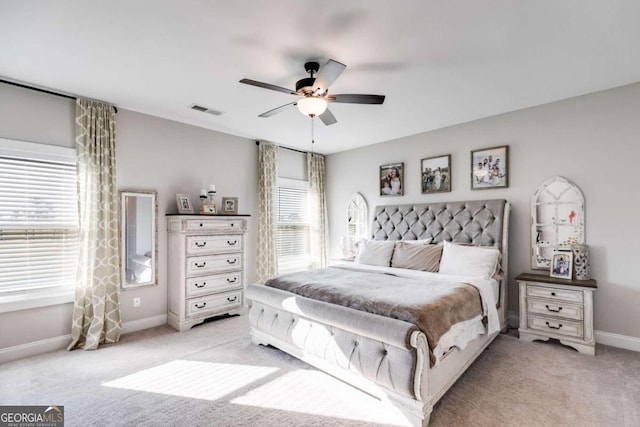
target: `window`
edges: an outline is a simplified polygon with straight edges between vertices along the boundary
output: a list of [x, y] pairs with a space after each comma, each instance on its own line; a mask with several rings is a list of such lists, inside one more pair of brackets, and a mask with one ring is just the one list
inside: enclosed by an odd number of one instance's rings
[[78, 224], [75, 150], [68, 148], [0, 139], [0, 297], [20, 293], [73, 287], [75, 283], [78, 256], [79, 234]]
[[279, 178], [276, 197], [277, 226], [276, 231], [276, 242], [278, 258], [278, 269], [280, 273], [302, 270], [310, 268], [309, 234], [309, 221], [307, 196], [308, 181]]

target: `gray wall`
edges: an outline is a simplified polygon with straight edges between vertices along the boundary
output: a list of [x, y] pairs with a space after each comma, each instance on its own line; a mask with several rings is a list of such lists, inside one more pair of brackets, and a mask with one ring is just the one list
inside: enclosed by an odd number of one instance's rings
[[[640, 338], [640, 284], [635, 266], [640, 249], [640, 226], [637, 220], [640, 204], [638, 185], [640, 158], [640, 83], [489, 118], [327, 156], [327, 183], [331, 252], [332, 256], [339, 256], [339, 237], [346, 234], [346, 210], [349, 199], [356, 192], [361, 192], [369, 204], [370, 214], [375, 205], [476, 199], [505, 198], [513, 204], [510, 229], [509, 288], [509, 312], [517, 313], [518, 290], [513, 278], [521, 272], [530, 272], [530, 199], [537, 187], [548, 177], [560, 175], [573, 180], [583, 191], [586, 201], [586, 239], [592, 254], [592, 273], [599, 286], [595, 296], [594, 322], [596, 330]], [[509, 188], [470, 191], [470, 150], [509, 144]], [[420, 158], [452, 154], [452, 192], [422, 196], [420, 186]], [[381, 164], [405, 162], [405, 196], [378, 197], [378, 169]]]
[[[121, 109], [117, 115], [117, 189], [157, 190], [159, 203], [158, 222], [158, 270], [159, 286], [123, 291], [121, 297], [123, 322], [129, 322], [167, 314], [166, 258], [167, 254], [166, 213], [177, 213], [175, 193], [189, 193], [194, 207], [199, 207], [198, 190], [216, 184], [218, 205], [222, 196], [237, 196], [239, 200], [239, 212], [252, 215], [249, 222], [247, 276], [248, 281], [255, 280], [255, 217], [257, 202], [257, 148], [254, 141]], [[73, 147], [75, 106], [73, 101], [0, 83], [0, 137], [11, 139]], [[0, 314], [0, 349], [70, 334], [71, 303]], [[133, 308], [133, 297], [141, 297], [141, 307]]]

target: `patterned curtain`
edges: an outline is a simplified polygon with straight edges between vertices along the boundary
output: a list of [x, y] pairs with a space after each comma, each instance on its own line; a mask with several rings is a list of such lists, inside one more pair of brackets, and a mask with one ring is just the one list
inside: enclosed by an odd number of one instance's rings
[[277, 160], [278, 146], [261, 141], [259, 144], [259, 170], [258, 211], [257, 272], [257, 283], [263, 283], [268, 279], [278, 273], [277, 265], [276, 234], [275, 230], [276, 226], [276, 206]]
[[72, 324], [72, 341], [67, 349], [80, 348], [87, 350], [97, 349], [99, 344], [118, 342], [121, 331], [121, 321], [119, 297], [120, 276], [119, 271], [118, 212], [118, 199], [115, 184], [116, 163], [115, 145], [116, 141], [115, 126], [115, 109], [111, 106], [96, 102], [78, 99], [76, 103], [76, 140], [78, 179], [78, 193], [80, 240], [80, 252]]
[[325, 157], [319, 154], [307, 153], [307, 163], [309, 187], [310, 219], [310, 252], [312, 268], [322, 268], [327, 266], [328, 222], [325, 189]]

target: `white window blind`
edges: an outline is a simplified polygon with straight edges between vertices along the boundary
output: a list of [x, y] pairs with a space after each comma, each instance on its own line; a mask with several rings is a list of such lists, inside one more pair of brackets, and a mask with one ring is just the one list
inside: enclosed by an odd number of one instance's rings
[[282, 273], [306, 269], [310, 268], [309, 233], [309, 221], [307, 197], [307, 181], [288, 180], [280, 179], [277, 189], [277, 198], [276, 202], [277, 216], [276, 242], [278, 258], [278, 270]]
[[[78, 249], [78, 223], [75, 155], [71, 149], [4, 140], [0, 142], [0, 293], [74, 285], [77, 267]], [[38, 146], [43, 147], [43, 152], [38, 152]]]

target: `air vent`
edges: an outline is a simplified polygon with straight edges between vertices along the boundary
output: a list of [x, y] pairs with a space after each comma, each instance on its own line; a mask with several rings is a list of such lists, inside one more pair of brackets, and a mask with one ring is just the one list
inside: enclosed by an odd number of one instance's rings
[[220, 116], [224, 114], [223, 112], [211, 109], [194, 103], [194, 104], [190, 105], [189, 108], [197, 111], [207, 113], [216, 116]]

